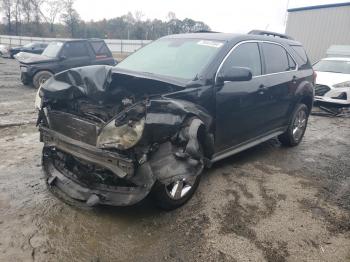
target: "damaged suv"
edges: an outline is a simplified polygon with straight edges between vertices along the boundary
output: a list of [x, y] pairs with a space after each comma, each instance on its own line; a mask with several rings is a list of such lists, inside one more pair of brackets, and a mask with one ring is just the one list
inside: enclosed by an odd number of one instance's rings
[[39, 110], [38, 124], [41, 140], [44, 144], [42, 160], [48, 186], [61, 196], [80, 201], [90, 206], [101, 204], [123, 206], [135, 204], [150, 194], [159, 206], [169, 210], [180, 206], [189, 200], [198, 186], [203, 169], [215, 162], [277, 136], [284, 145], [295, 146], [302, 140], [313, 101], [314, 73], [309, 61], [300, 56], [296, 50], [302, 48], [300, 43], [281, 35], [273, 37], [264, 35], [260, 30], [244, 35], [217, 33], [200, 33], [173, 35], [159, 39], [139, 50], [114, 67], [98, 66], [70, 69], [55, 75], [42, 85], [38, 92], [36, 104]]

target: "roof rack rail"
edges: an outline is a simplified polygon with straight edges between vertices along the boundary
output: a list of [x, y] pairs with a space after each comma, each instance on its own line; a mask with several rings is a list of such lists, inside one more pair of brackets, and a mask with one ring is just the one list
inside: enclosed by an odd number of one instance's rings
[[259, 35], [263, 35], [277, 37], [281, 37], [279, 38], [294, 40], [293, 38], [287, 35], [273, 32], [269, 31], [261, 30], [253, 30], [248, 33], [248, 34]]

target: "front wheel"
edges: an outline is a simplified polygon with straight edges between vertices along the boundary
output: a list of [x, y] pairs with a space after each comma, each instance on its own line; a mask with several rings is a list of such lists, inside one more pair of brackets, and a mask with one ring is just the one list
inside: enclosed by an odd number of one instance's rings
[[26, 76], [22, 73], [21, 74], [21, 81], [23, 85], [29, 85], [30, 83], [30, 82]]
[[157, 181], [153, 189], [152, 194], [153, 197], [159, 207], [166, 210], [172, 210], [177, 208], [181, 206], [191, 199], [198, 186], [200, 181], [201, 175], [196, 175], [198, 176], [189, 177], [182, 179], [166, 184], [160, 183], [162, 182]]
[[47, 71], [40, 71], [34, 75], [33, 79], [33, 83], [34, 87], [38, 89], [41, 85], [47, 81], [53, 74], [51, 72]]
[[292, 118], [288, 127], [287, 131], [278, 137], [279, 140], [283, 145], [292, 147], [298, 145], [301, 141], [305, 133], [308, 121], [309, 114], [309, 110], [307, 106], [304, 104], [298, 104], [295, 111], [294, 112]]

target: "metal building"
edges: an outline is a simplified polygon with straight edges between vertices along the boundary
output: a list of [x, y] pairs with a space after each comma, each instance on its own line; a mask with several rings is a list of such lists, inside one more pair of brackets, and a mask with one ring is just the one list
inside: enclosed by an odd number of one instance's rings
[[286, 34], [291, 36], [295, 39], [303, 44], [312, 62], [316, 62], [321, 58], [325, 57], [327, 49], [332, 45], [350, 45], [350, 2], [344, 3], [313, 6], [298, 8], [288, 9], [288, 18], [286, 28]]

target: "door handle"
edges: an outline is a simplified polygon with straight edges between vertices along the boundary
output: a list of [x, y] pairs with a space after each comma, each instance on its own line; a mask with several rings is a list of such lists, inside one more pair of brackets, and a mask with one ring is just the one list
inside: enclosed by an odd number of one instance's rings
[[297, 83], [297, 77], [294, 75], [292, 79], [292, 83], [295, 84]]
[[258, 94], [262, 95], [266, 92], [264, 91], [267, 91], [267, 88], [262, 84], [259, 86], [258, 93]]

